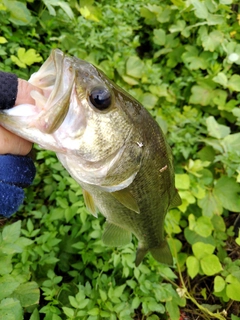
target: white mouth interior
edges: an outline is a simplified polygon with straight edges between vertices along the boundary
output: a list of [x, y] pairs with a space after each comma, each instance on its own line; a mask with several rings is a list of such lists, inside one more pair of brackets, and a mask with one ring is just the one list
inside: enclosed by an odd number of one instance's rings
[[33, 85], [41, 90], [41, 92], [34, 90], [30, 94], [35, 101], [35, 105], [25, 104], [20, 105], [13, 108], [7, 112], [8, 115], [20, 117], [31, 117], [30, 122], [30, 126], [35, 127], [44, 133], [52, 133], [57, 130], [63, 121], [67, 114], [72, 93], [73, 86], [75, 78], [75, 73], [72, 69], [70, 60], [65, 58], [64, 54], [59, 50], [54, 50], [46, 61], [39, 70], [30, 77], [29, 82]]

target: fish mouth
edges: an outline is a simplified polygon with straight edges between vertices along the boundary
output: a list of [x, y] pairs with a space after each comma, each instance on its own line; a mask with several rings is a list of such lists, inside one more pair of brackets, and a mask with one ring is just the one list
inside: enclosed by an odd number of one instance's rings
[[59, 128], [64, 120], [68, 112], [75, 81], [75, 71], [69, 58], [65, 56], [61, 50], [57, 49], [51, 51], [51, 53], [49, 57], [37, 72], [32, 75], [28, 81], [30, 83], [40, 89], [42, 93], [34, 90], [30, 93], [35, 102], [35, 106], [23, 104], [7, 110], [3, 112], [7, 116], [23, 117], [28, 117], [29, 122], [28, 127], [36, 128], [40, 130], [42, 133], [51, 134]]

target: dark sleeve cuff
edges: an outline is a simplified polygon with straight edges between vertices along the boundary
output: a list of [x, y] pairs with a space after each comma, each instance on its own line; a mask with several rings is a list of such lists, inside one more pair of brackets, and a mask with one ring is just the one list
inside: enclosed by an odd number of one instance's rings
[[6, 155], [0, 155], [0, 215], [8, 218], [17, 211], [19, 206], [23, 203], [24, 197], [24, 192], [22, 188], [30, 185], [34, 178], [36, 170], [32, 159], [26, 156]]
[[23, 188], [28, 186], [32, 183], [36, 173], [36, 170], [33, 162], [31, 158], [26, 156], [21, 156], [6, 154], [8, 155], [0, 155], [0, 182], [3, 182], [9, 184], [13, 184], [19, 187]]
[[23, 203], [24, 199], [24, 190], [14, 185], [5, 184], [0, 181], [0, 213], [3, 217], [8, 218], [18, 210], [19, 206]]
[[17, 76], [13, 74], [0, 71], [0, 110], [9, 109], [13, 107], [15, 103], [17, 95], [18, 87], [18, 80]]

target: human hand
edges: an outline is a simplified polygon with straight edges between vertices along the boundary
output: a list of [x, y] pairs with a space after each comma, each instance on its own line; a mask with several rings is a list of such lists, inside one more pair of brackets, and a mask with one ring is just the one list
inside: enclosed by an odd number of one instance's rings
[[[32, 143], [21, 138], [8, 131], [4, 128], [0, 126], [0, 216], [9, 217], [16, 212], [19, 206], [23, 203], [24, 197], [24, 193], [23, 188], [29, 186], [32, 182], [36, 172], [34, 164], [31, 158], [26, 156], [30, 151], [32, 147]], [[14, 105], [27, 104], [35, 104], [34, 100], [29, 93], [33, 90], [41, 91], [40, 90], [26, 81], [21, 79], [17, 79], [17, 77], [13, 75], [0, 72], [0, 95], [0, 109], [2, 110], [14, 107]]]
[[[0, 126], [0, 154], [8, 154], [21, 155], [25, 155], [29, 153], [32, 147], [32, 143], [23, 139], [23, 138], [19, 137]], [[30, 95], [31, 90], [40, 91], [40, 89], [27, 82], [27, 81], [22, 79], [18, 79], [18, 88], [17, 95], [15, 103], [15, 105], [26, 104], [35, 104], [35, 101]]]

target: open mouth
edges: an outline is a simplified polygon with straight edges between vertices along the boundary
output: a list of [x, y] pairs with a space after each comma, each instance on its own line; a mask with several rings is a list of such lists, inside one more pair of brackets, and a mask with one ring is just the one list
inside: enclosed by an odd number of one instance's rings
[[60, 126], [64, 120], [68, 112], [71, 97], [75, 78], [75, 71], [72, 67], [70, 59], [66, 58], [63, 52], [57, 49], [52, 51], [49, 57], [41, 67], [38, 72], [35, 73], [30, 77], [29, 82], [42, 90], [42, 94], [37, 91], [32, 91], [31, 95], [36, 102], [35, 105], [20, 105], [8, 110], [5, 114], [12, 116], [23, 116], [32, 118], [29, 125], [37, 128], [44, 133], [50, 134], [56, 131]]

